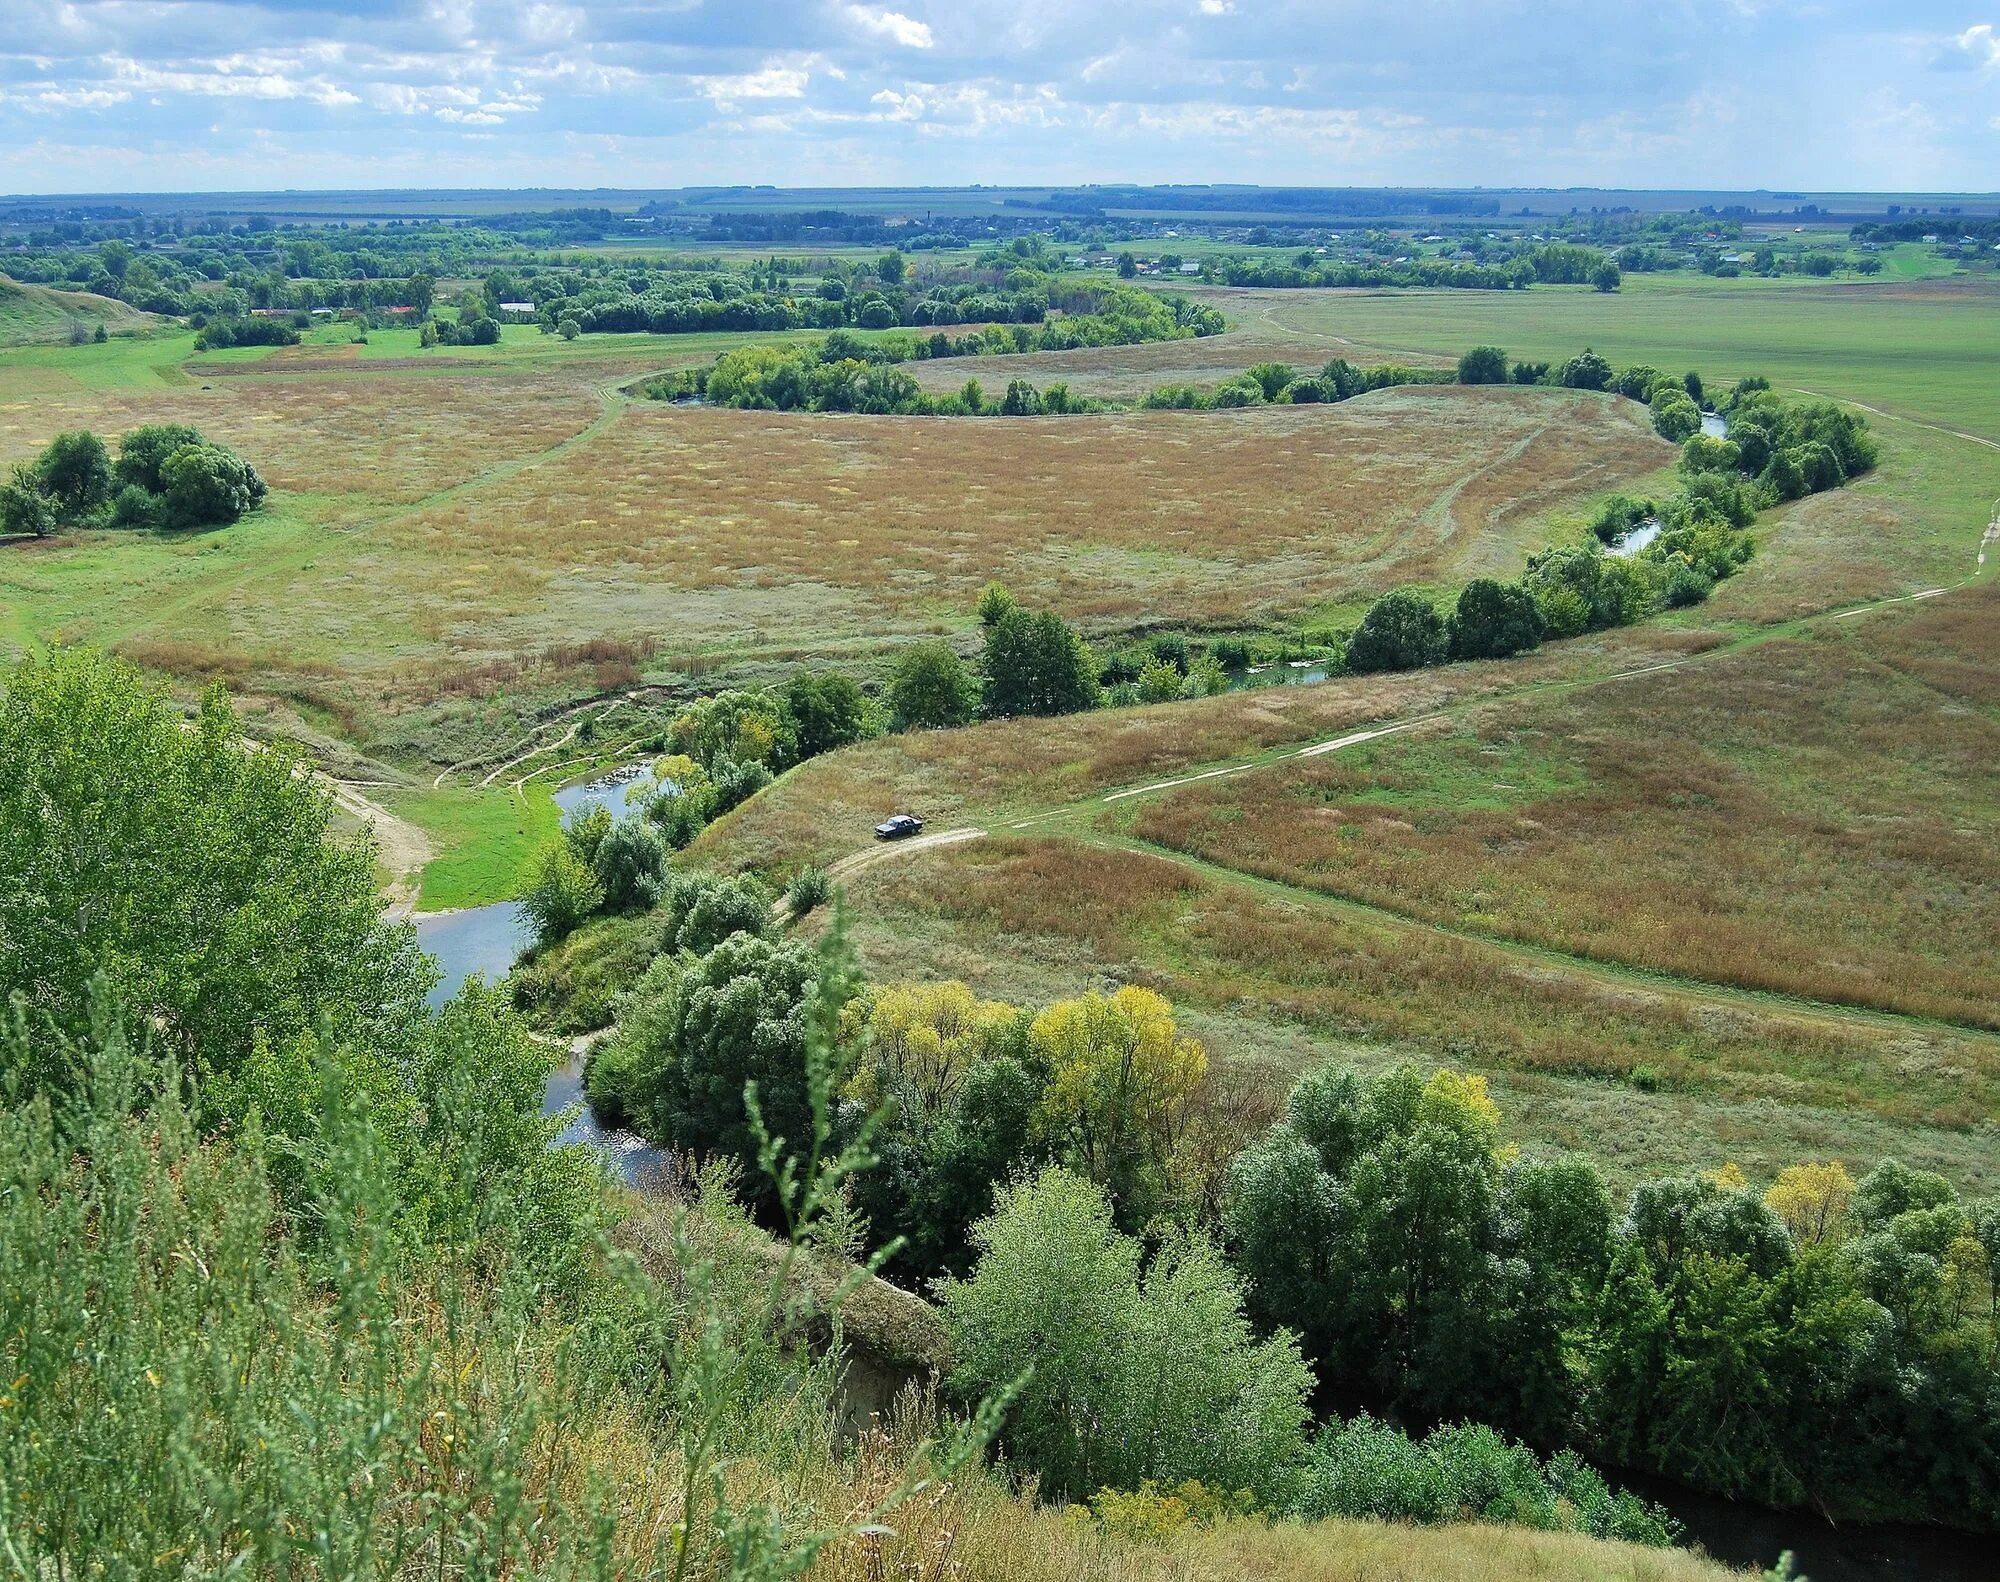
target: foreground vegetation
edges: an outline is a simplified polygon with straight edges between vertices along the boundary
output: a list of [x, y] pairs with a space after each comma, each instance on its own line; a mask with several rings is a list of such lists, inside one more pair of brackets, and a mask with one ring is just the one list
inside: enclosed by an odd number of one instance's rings
[[[144, 825], [185, 855], [178, 875], [122, 863], [62, 874], [44, 891], [9, 878], [10, 937], [39, 943], [0, 962], [12, 1009], [0, 1096], [7, 1411], [0, 1418], [0, 1538], [25, 1565], [162, 1577], [225, 1564], [252, 1574], [413, 1575], [853, 1576], [950, 1559], [959, 1575], [1007, 1576], [1029, 1561], [1122, 1576], [1150, 1574], [1155, 1544], [1226, 1574], [1260, 1552], [1335, 1576], [1376, 1549], [1368, 1530], [1259, 1518], [1252, 1508], [1488, 1520], [1663, 1540], [1658, 1521], [1571, 1461], [1549, 1466], [1488, 1434], [1409, 1443], [1365, 1422], [1330, 1437], [1296, 1496], [1266, 1479], [1297, 1451], [1303, 1404], [1274, 1398], [1276, 1439], [1245, 1462], [1192, 1461], [1159, 1408], [1183, 1357], [1221, 1366], [1206, 1406], [1242, 1410], [1226, 1348], [1245, 1343], [1226, 1275], [1194, 1247], [1148, 1277], [1170, 1310], [1132, 1400], [1151, 1395], [1156, 1451], [1075, 1519], [1055, 1524], [975, 1459], [997, 1427], [1026, 1449], [1032, 1416], [1013, 1379], [963, 1417], [911, 1396], [885, 1430], [845, 1442], [834, 1411], [852, 1187], [867, 1166], [875, 1121], [835, 1115], [854, 1049], [837, 1012], [855, 993], [836, 937], [796, 992], [799, 1069], [734, 1091], [719, 1068], [711, 1092], [743, 1116], [779, 1241], [754, 1230], [731, 1196], [739, 1171], [719, 1162], [629, 1220], [591, 1151], [554, 1145], [564, 1119], [540, 1113], [547, 1056], [482, 985], [427, 1012], [406, 931], [380, 922], [344, 946], [354, 971], [337, 981], [276, 940], [257, 953], [259, 980], [149, 929], [64, 932], [71, 919], [140, 919], [163, 889], [216, 916], [368, 906], [366, 848], [326, 846], [330, 806], [279, 754], [246, 754], [217, 701], [202, 732], [185, 733], [128, 669], [74, 652], [15, 674], [0, 716], [7, 853], [21, 853], [31, 804], [41, 840], [69, 843], [174, 738], [186, 734], [185, 769], [145, 809]], [[1607, 1549], [1508, 1538], [1494, 1552], [1538, 1556], [1555, 1576], [1628, 1566]], [[212, 824], [190, 792], [209, 783], [236, 786], [238, 815]], [[307, 1022], [274, 991], [311, 983], [323, 996]], [[1172, 1314], [1218, 1314], [1220, 1353]], [[979, 1312], [968, 1284], [969, 1335], [1003, 1333]], [[59, 770], [42, 747], [61, 736], [78, 746]], [[1650, 1575], [1702, 1575], [1694, 1562], [1663, 1561]], [[1197, 1467], [1219, 1478], [1216, 1493], [1179, 1475]], [[799, 1072], [804, 1109], [783, 1107]]]

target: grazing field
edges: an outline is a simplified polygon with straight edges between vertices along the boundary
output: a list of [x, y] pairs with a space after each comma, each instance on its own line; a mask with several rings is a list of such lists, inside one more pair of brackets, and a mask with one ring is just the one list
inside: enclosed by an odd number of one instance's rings
[[555, 645], [614, 640], [670, 651], [834, 653], [967, 624], [976, 590], [994, 577], [1102, 632], [1155, 623], [1244, 625], [1369, 596], [1397, 583], [1513, 571], [1588, 497], [1656, 470], [1669, 455], [1629, 402], [1556, 391], [1395, 390], [1336, 408], [983, 421], [786, 416], [627, 404], [604, 384], [636, 365], [540, 352], [520, 363], [449, 361], [412, 368], [303, 347], [211, 366], [201, 359], [162, 371], [107, 360], [124, 378], [97, 387], [71, 383], [0, 409], [0, 457], [25, 455], [61, 427], [118, 432], [144, 421], [190, 421], [248, 455], [278, 491], [264, 514], [228, 532], [191, 540], [92, 532], [37, 545], [0, 546], [11, 642], [93, 639], [183, 674], [224, 674], [242, 688], [302, 677], [408, 690], [524, 660]]
[[0, 273], [0, 347], [69, 344], [79, 326], [88, 334], [101, 326], [109, 333], [128, 334], [147, 330], [163, 322], [116, 299], [16, 281]]
[[1490, 706], [1421, 731], [1322, 757], [1291, 771], [1189, 785], [1143, 804], [1129, 826], [1136, 837], [1266, 877], [1475, 931], [1714, 981], [2000, 1028], [2000, 888], [1992, 883], [2000, 816], [1992, 791], [2000, 747], [1994, 675], [2000, 660], [2000, 596], [1990, 586], [1958, 599], [1913, 604], [1719, 657], [1683, 671]]
[[905, 806], [923, 810], [937, 828], [970, 822], [998, 828], [1023, 818], [1089, 820], [1104, 795], [1170, 778], [1253, 762], [1278, 766], [1298, 748], [1380, 722], [1413, 718], [1519, 688], [1565, 688], [1592, 677], [1674, 661], [1721, 640], [1715, 635], [1646, 627], [1609, 631], [1505, 662], [1453, 665], [1397, 675], [1334, 678], [1311, 686], [1273, 686], [1165, 706], [1108, 709], [1058, 718], [993, 721], [958, 730], [904, 733], [880, 738], [806, 762], [705, 832], [693, 854], [716, 865], [786, 872], [805, 862], [824, 862], [853, 850], [886, 810]]

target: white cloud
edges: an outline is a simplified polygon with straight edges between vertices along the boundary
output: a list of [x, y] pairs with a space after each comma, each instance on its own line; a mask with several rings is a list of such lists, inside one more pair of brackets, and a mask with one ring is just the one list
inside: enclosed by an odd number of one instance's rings
[[1198, 10], [1205, 16], [1220, 16], [1228, 13], [1233, 9], [1230, 0], [1199, 0]]
[[361, 98], [341, 85], [317, 74], [301, 76], [276, 59], [234, 57], [218, 60], [189, 62], [193, 70], [162, 70], [129, 58], [111, 57], [110, 62], [116, 80], [130, 90], [154, 94], [182, 94], [206, 97], [308, 102], [333, 109], [361, 104]]
[[933, 47], [933, 34], [928, 24], [891, 10], [854, 4], [845, 6], [845, 13], [854, 24], [870, 34], [888, 39], [906, 48], [929, 49]]
[[1956, 47], [1973, 65], [1988, 68], [2000, 66], [2000, 37], [1992, 24], [1978, 24], [1967, 29], [1954, 40]]
[[121, 90], [93, 89], [52, 89], [45, 89], [34, 95], [33, 102], [36, 106], [48, 109], [79, 109], [98, 110], [129, 101], [130, 94]]
[[694, 75], [689, 79], [696, 92], [708, 98], [721, 110], [732, 110], [744, 99], [794, 99], [803, 97], [810, 83], [810, 72], [803, 68], [770, 63], [757, 71], [732, 75]]
[[890, 89], [882, 89], [872, 96], [869, 103], [882, 107], [879, 115], [871, 118], [889, 121], [915, 121], [923, 116], [925, 109], [925, 100], [917, 93], [902, 94]]

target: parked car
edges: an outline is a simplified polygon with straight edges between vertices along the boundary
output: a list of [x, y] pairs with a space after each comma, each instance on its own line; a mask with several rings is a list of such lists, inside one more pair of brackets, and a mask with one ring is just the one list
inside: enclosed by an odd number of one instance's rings
[[875, 827], [875, 836], [881, 840], [896, 840], [919, 834], [924, 827], [924, 820], [908, 813], [898, 813]]

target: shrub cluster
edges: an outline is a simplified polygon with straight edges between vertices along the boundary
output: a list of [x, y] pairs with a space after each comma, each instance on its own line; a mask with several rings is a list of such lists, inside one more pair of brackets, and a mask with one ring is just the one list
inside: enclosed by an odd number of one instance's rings
[[1407, 385], [1448, 384], [1460, 381], [1452, 370], [1420, 369], [1391, 363], [1362, 369], [1336, 357], [1316, 371], [1302, 372], [1288, 364], [1271, 362], [1257, 364], [1205, 391], [1192, 385], [1159, 386], [1141, 398], [1141, 408], [1151, 410], [1221, 410], [1269, 404], [1320, 404], [1340, 402], [1371, 391]]
[[102, 439], [87, 430], [58, 434], [34, 460], [16, 465], [7, 483], [0, 486], [0, 532], [45, 537], [64, 528], [97, 527], [195, 529], [230, 524], [262, 503], [268, 489], [253, 468], [235, 452], [183, 424], [155, 424], [124, 434], [114, 463]]
[[886, 336], [872, 342], [839, 330], [818, 343], [750, 346], [721, 354], [710, 367], [664, 374], [642, 386], [648, 396], [661, 400], [704, 399], [716, 405], [766, 410], [829, 411], [908, 415], [1062, 415], [1094, 409], [1060, 385], [1039, 392], [1022, 380], [1013, 381], [999, 401], [987, 398], [975, 380], [953, 396], [929, 396], [897, 365], [911, 361], [1141, 343], [1215, 334], [1223, 327], [1219, 313], [1186, 300], [1118, 286], [1105, 291], [1094, 312], [1059, 318], [1039, 326], [989, 327], [971, 336]]
[[1994, 1308], [2000, 1297], [2000, 1204], [1964, 1205], [1944, 1178], [1886, 1161], [1857, 1184], [1836, 1164], [1789, 1168], [1761, 1198], [1734, 1172], [1644, 1182], [1619, 1216], [1590, 1164], [1576, 1156], [1531, 1162], [1512, 1157], [1480, 1078], [1405, 1069], [1374, 1080], [1329, 1065], [1295, 1087], [1284, 1119], [1234, 1163], [1226, 1209], [1227, 1238], [1260, 1320], [1296, 1330], [1324, 1388], [1414, 1421], [1472, 1416], [1546, 1444], [1569, 1444], [1722, 1494], [1771, 1504], [2000, 1526], [2000, 1423], [1992, 1416]]
[[233, 314], [209, 318], [196, 336], [195, 346], [197, 351], [236, 347], [265, 346], [292, 346], [300, 343], [300, 329], [287, 318], [250, 314]]

